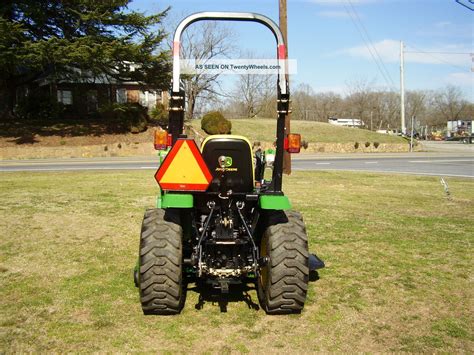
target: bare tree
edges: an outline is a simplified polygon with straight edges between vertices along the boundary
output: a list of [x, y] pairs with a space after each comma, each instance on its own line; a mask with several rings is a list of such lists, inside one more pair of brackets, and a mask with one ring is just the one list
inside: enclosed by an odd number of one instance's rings
[[[205, 62], [211, 59], [224, 58], [228, 58], [234, 50], [233, 41], [234, 33], [228, 28], [214, 21], [205, 21], [207, 22], [197, 23], [192, 25], [184, 31], [182, 40], [181, 51], [181, 58], [199, 60]], [[187, 103], [186, 119], [192, 119], [199, 100], [211, 100], [223, 94], [218, 81], [220, 74], [196, 74], [194, 75], [183, 76], [185, 84]]]
[[[349, 85], [349, 92], [347, 96], [343, 97], [337, 94], [329, 92], [316, 94], [310, 85], [303, 83], [298, 85], [292, 93], [292, 119], [327, 122], [328, 117], [350, 117], [362, 119], [367, 126], [371, 125], [373, 129], [389, 129], [400, 128], [400, 98], [398, 93], [393, 91], [377, 91], [366, 81], [358, 81]], [[446, 121], [450, 120], [473, 119], [474, 115], [474, 103], [465, 100], [461, 90], [457, 87], [449, 86], [437, 92], [426, 90], [408, 91], [406, 95], [406, 112], [408, 117], [416, 116], [416, 125], [441, 128], [446, 126]], [[243, 107], [242, 101], [238, 104], [235, 100], [233, 108], [236, 111], [238, 106]]]
[[277, 97], [276, 99], [276, 80], [272, 82], [271, 88], [274, 90], [275, 93], [271, 95], [264, 100], [261, 105], [261, 110], [259, 114], [259, 116], [263, 117], [272, 118], [276, 117]]
[[372, 104], [371, 101], [371, 92], [373, 92], [374, 82], [372, 81], [370, 82], [366, 79], [357, 79], [346, 84], [348, 89], [348, 95], [345, 101], [348, 106], [348, 110], [351, 117], [360, 119], [364, 121], [366, 120], [370, 112]]
[[466, 107], [464, 111], [463, 111], [466, 118], [471, 119], [469, 120], [474, 120], [474, 104], [473, 102], [469, 102]]
[[242, 102], [243, 106], [244, 115], [249, 118], [257, 116], [264, 108], [264, 103], [273, 95], [272, 85], [273, 79], [271, 75], [245, 74], [239, 75], [239, 79], [236, 83], [236, 89], [234, 93], [238, 100]]
[[424, 113], [426, 109], [425, 101], [427, 97], [427, 91], [408, 91], [406, 94], [406, 103], [405, 105], [406, 113], [409, 118], [413, 116], [420, 118]]
[[467, 108], [469, 103], [463, 98], [462, 91], [457, 87], [449, 85], [445, 88], [437, 92], [435, 96], [435, 102], [436, 108], [441, 115], [440, 120], [445, 121], [443, 122], [449, 121], [458, 120], [463, 118], [463, 111]]
[[400, 111], [400, 98], [399, 94], [395, 92], [388, 91], [381, 93], [381, 99], [382, 107], [381, 105], [382, 113], [382, 118], [386, 123], [387, 128], [401, 128]]
[[[241, 117], [245, 117], [250, 118], [263, 115], [266, 116], [271, 112], [275, 112], [275, 105], [270, 110], [270, 105], [275, 104], [276, 91], [276, 86], [275, 84], [278, 76], [270, 74], [242, 74], [238, 76], [231, 94], [234, 113]], [[254, 59], [258, 57], [263, 58], [266, 56], [257, 56], [253, 51], [245, 51], [240, 54], [240, 58], [250, 59]]]
[[317, 110], [316, 111], [318, 119], [316, 120], [323, 122], [327, 122], [330, 117], [336, 117], [342, 115], [342, 99], [339, 95], [332, 92], [325, 93], [320, 93], [315, 96], [315, 101]]
[[302, 83], [297, 86], [295, 90], [292, 94], [292, 118], [299, 120], [316, 120], [316, 103], [314, 98], [315, 94], [311, 86], [304, 83]]
[[330, 116], [341, 117], [343, 110], [343, 100], [341, 96], [333, 92], [320, 93], [316, 94], [310, 85], [301, 82], [296, 88], [292, 95], [292, 112], [293, 110], [292, 118], [299, 120], [308, 120], [326, 122]]

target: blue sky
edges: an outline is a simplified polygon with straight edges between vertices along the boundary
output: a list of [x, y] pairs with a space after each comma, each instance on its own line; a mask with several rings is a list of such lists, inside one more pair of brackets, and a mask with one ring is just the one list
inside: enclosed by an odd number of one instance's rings
[[[473, 35], [474, 29], [474, 12], [452, 0], [288, 0], [288, 31], [289, 57], [298, 61], [298, 74], [291, 76], [291, 86], [304, 82], [310, 85], [316, 92], [333, 91], [343, 94], [347, 91], [348, 83], [365, 80], [380, 88], [390, 87], [394, 90], [399, 90], [399, 56], [400, 40], [405, 41], [405, 90], [426, 89], [435, 90], [449, 84], [461, 87], [467, 99], [474, 101], [474, 51]], [[171, 5], [171, 18], [177, 18], [199, 11], [245, 11], [263, 13], [278, 22], [278, 0], [199, 0], [176, 0], [172, 1], [134, 0], [130, 7], [150, 14]], [[237, 46], [243, 50], [250, 50], [264, 57], [272, 57], [275, 52], [274, 39], [268, 30], [261, 25], [245, 23], [228, 23], [237, 35]], [[377, 66], [367, 48], [382, 59]], [[467, 4], [470, 0], [461, 0]], [[426, 53], [409, 53], [414, 51]]]

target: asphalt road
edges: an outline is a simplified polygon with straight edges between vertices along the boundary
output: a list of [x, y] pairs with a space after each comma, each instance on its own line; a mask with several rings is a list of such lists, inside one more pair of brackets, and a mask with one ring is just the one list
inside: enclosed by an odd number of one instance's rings
[[[455, 177], [474, 178], [474, 155], [468, 153], [464, 154], [456, 153], [413, 153], [409, 154], [362, 154], [356, 155], [352, 154], [338, 155], [299, 155], [293, 156], [292, 166], [293, 170], [326, 170], [359, 171], [410, 174], [417, 175], [450, 176]], [[46, 159], [24, 160], [0, 160], [0, 172], [25, 171], [37, 172], [46, 171], [114, 170], [139, 170], [143, 169], [156, 170], [158, 166], [157, 159], [151, 158], [91, 158], [87, 159]]]
[[295, 170], [330, 170], [353, 171], [362, 171], [422, 175], [445, 176], [474, 178], [474, 156], [458, 156], [454, 155], [440, 157], [426, 156], [422, 157], [418, 156], [412, 157], [383, 157], [379, 158], [375, 157], [365, 158], [348, 158], [317, 160], [302, 160], [294, 161], [293, 165]]

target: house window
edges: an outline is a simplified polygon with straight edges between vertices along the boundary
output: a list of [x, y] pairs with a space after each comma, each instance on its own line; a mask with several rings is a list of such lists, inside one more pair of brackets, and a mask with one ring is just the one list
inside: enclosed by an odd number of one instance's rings
[[117, 89], [116, 94], [116, 102], [119, 103], [126, 103], [127, 101], [127, 90], [122, 88], [121, 89]]
[[132, 103], [139, 103], [140, 95], [140, 91], [138, 90], [127, 90], [127, 102]]
[[88, 91], [87, 92], [87, 109], [88, 113], [92, 113], [97, 111], [98, 107], [98, 94], [97, 90], [90, 90]]
[[59, 102], [65, 105], [72, 105], [72, 91], [68, 90], [58, 90], [57, 92], [57, 96], [58, 102]]

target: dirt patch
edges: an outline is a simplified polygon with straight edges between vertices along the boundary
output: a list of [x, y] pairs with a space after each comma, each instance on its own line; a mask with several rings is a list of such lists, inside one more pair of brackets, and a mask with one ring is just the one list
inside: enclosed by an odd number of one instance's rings
[[59, 128], [55, 130], [50, 129], [45, 131], [41, 129], [34, 130], [37, 133], [30, 133], [22, 131], [15, 132], [11, 132], [0, 137], [0, 159], [7, 159], [55, 158], [90, 157], [140, 156], [154, 155], [153, 142], [153, 135], [156, 127], [150, 127], [144, 132], [136, 134], [128, 133], [107, 133], [106, 130], [92, 130], [88, 129], [84, 131], [78, 129], [72, 130], [69, 126]]
[[16, 147], [20, 148], [57, 147], [66, 147], [87, 146], [113, 144], [133, 144], [149, 142], [153, 142], [153, 134], [156, 127], [151, 127], [146, 131], [138, 134], [126, 133], [103, 133], [99, 132], [80, 135], [81, 134], [73, 135], [67, 130], [58, 130], [58, 132], [45, 135], [41, 133], [22, 133], [5, 136], [0, 136], [0, 148]]
[[116, 143], [110, 144], [106, 143], [99, 145], [69, 146], [28, 146], [6, 147], [0, 148], [0, 158], [5, 160], [10, 159], [32, 159], [55, 158], [80, 158], [103, 157], [115, 157], [138, 156], [152, 156], [155, 152], [152, 141], [145, 143], [136, 142], [132, 143]]

